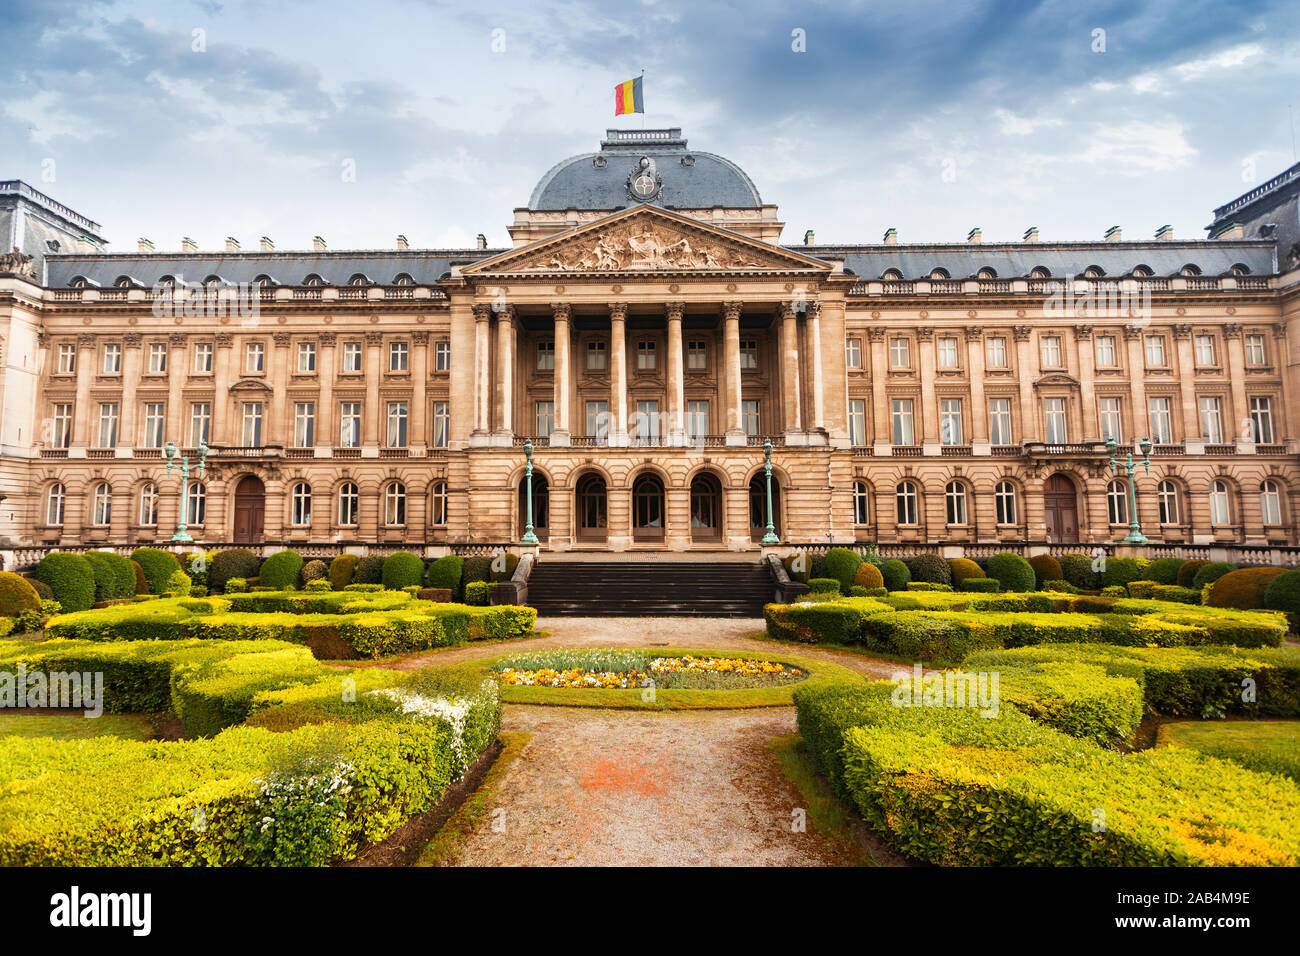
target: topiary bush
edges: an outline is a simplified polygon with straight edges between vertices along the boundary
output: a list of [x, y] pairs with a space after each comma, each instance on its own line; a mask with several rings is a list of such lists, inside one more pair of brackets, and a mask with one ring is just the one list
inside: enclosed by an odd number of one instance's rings
[[344, 553], [337, 556], [330, 562], [328, 575], [331, 586], [334, 590], [342, 590], [348, 585], [352, 583], [356, 569], [360, 559], [357, 555]]
[[952, 582], [957, 585], [967, 578], [980, 578], [985, 577], [985, 573], [978, 563], [972, 560], [964, 558], [948, 559], [948, 563]]
[[382, 578], [383, 566], [385, 558], [379, 555], [369, 555], [360, 559], [356, 567], [351, 584], [382, 584]]
[[1287, 573], [1285, 569], [1274, 567], [1250, 567], [1231, 571], [1210, 583], [1204, 602], [1206, 606], [1233, 608], [1243, 610], [1257, 610], [1265, 607], [1265, 597], [1268, 587], [1274, 579]]
[[227, 582], [232, 578], [241, 578], [245, 579], [257, 577], [261, 562], [257, 555], [247, 549], [234, 549], [215, 553], [206, 560], [208, 575], [208, 587], [211, 592], [220, 593], [225, 592]]
[[953, 582], [948, 562], [938, 555], [926, 553], [915, 557], [906, 562], [913, 582], [934, 583], [949, 585]]
[[381, 572], [381, 582], [386, 590], [400, 590], [404, 588], [421, 586], [424, 574], [424, 562], [418, 555], [404, 551], [399, 551], [387, 557], [384, 561]]
[[1127, 585], [1132, 581], [1145, 579], [1146, 569], [1149, 563], [1146, 559], [1133, 557], [1116, 557], [1108, 556], [1104, 560], [1101, 572], [1101, 584], [1102, 588], [1117, 586], [1124, 587], [1127, 594]]
[[60, 553], [53, 553], [42, 559], [31, 572], [32, 577], [47, 584], [65, 612], [83, 611], [89, 609], [95, 601], [95, 574], [90, 562], [80, 555]]
[[1100, 575], [1094, 567], [1094, 559], [1085, 553], [1071, 552], [1063, 556], [1060, 562], [1062, 570], [1063, 579], [1072, 585], [1082, 590], [1095, 590], [1100, 587]]
[[50, 600], [54, 600], [54, 595], [52, 589], [44, 582], [31, 577], [29, 572], [24, 578], [37, 592], [42, 601]]
[[130, 560], [135, 579], [135, 584], [134, 595], [147, 595], [150, 593], [147, 579], [144, 574], [142, 566], [136, 560]]
[[[504, 556], [504, 567], [498, 570], [492, 570], [491, 575], [491, 581], [507, 581], [511, 579], [517, 568], [519, 561], [519, 555], [508, 551]], [[498, 559], [494, 559], [494, 564], [500, 559], [498, 555]]]
[[95, 601], [123, 600], [134, 596], [136, 583], [134, 568], [129, 560], [113, 552], [99, 551], [89, 551], [83, 555], [92, 566], [95, 584]]
[[1230, 562], [1218, 561], [1216, 562], [1208, 562], [1196, 571], [1192, 579], [1191, 587], [1197, 590], [1203, 590], [1205, 586], [1217, 580], [1232, 571], [1236, 570], [1236, 565]]
[[1183, 559], [1176, 557], [1164, 557], [1153, 562], [1147, 567], [1146, 578], [1159, 584], [1172, 585], [1177, 583], [1178, 571], [1184, 563]]
[[149, 593], [161, 594], [165, 588], [167, 580], [174, 571], [183, 569], [175, 554], [160, 549], [149, 547], [141, 547], [132, 552], [131, 559], [140, 565], [147, 581]]
[[491, 570], [491, 558], [486, 556], [471, 556], [464, 559], [462, 574], [462, 585], [464, 589], [472, 582], [486, 582], [490, 580]]
[[1178, 586], [1192, 588], [1195, 575], [1202, 568], [1210, 563], [1206, 560], [1197, 559], [1184, 561], [1178, 570], [1175, 581]]
[[489, 604], [492, 584], [487, 581], [478, 580], [469, 582], [465, 586], [465, 604], [472, 606], [485, 606]]
[[190, 596], [192, 582], [189, 576], [183, 571], [178, 569], [169, 578], [167, 584], [167, 588], [164, 593], [181, 597], [186, 597]]
[[974, 577], [969, 577], [961, 580], [958, 585], [957, 590], [965, 592], [979, 592], [992, 593], [1000, 590], [1000, 583], [996, 578]]
[[839, 579], [828, 577], [826, 578], [812, 578], [808, 581], [810, 593], [815, 594], [837, 594], [841, 593]]
[[911, 579], [910, 570], [903, 561], [896, 559], [884, 561], [880, 568], [884, 581], [884, 585], [888, 591], [903, 591]]
[[884, 588], [884, 579], [881, 571], [877, 566], [864, 560], [855, 573], [854, 582], [854, 587], [872, 590]]
[[[810, 577], [810, 560], [805, 552], [795, 552], [783, 558], [783, 563], [790, 580], [807, 584]], [[800, 565], [800, 570], [794, 569], [797, 561]]]
[[453, 554], [437, 559], [429, 564], [426, 581], [427, 587], [449, 591], [453, 600], [458, 599], [461, 595], [461, 579], [463, 570], [464, 560], [461, 556]]
[[1292, 633], [1300, 633], [1300, 569], [1287, 571], [1271, 580], [1265, 592], [1264, 608], [1281, 611], [1287, 614]]
[[300, 578], [304, 586], [316, 581], [324, 581], [328, 587], [328, 567], [323, 560], [315, 559], [305, 563], [300, 574]]
[[1049, 554], [1039, 554], [1028, 559], [1028, 563], [1034, 571], [1036, 588], [1041, 589], [1045, 581], [1059, 581], [1064, 579], [1064, 573], [1060, 562], [1053, 556]]
[[200, 587], [207, 588], [209, 584], [209, 572], [212, 555], [201, 551], [185, 552], [177, 555], [181, 570], [185, 571], [192, 581], [192, 587]]
[[283, 550], [272, 555], [263, 562], [258, 575], [260, 585], [276, 590], [290, 590], [296, 588], [305, 560], [293, 550]]
[[853, 585], [856, 573], [863, 561], [862, 557], [855, 552], [845, 548], [833, 547], [826, 552], [826, 577], [836, 579], [839, 583], [839, 591], [845, 595]]
[[19, 575], [9, 572], [0, 572], [0, 617], [17, 617], [25, 612], [39, 614], [41, 609], [41, 597], [31, 583]]
[[1032, 591], [1036, 589], [1036, 578], [1034, 568], [1021, 555], [1010, 552], [1001, 552], [991, 556], [988, 561], [987, 576], [998, 580], [1003, 590], [1017, 592]]

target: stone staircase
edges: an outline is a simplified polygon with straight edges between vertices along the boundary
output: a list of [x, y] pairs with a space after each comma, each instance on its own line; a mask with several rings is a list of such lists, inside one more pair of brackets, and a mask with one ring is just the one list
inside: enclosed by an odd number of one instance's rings
[[725, 561], [568, 561], [546, 558], [537, 563], [528, 580], [528, 603], [542, 615], [606, 617], [761, 617], [763, 605], [774, 600], [774, 587], [769, 570], [755, 559], [745, 562]]

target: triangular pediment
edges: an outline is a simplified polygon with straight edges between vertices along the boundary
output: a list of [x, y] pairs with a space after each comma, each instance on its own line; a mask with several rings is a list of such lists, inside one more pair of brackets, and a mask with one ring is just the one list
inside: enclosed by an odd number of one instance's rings
[[503, 275], [566, 275], [626, 273], [736, 272], [753, 273], [781, 272], [830, 273], [831, 264], [658, 208], [642, 205], [486, 259], [462, 269], [463, 276]]

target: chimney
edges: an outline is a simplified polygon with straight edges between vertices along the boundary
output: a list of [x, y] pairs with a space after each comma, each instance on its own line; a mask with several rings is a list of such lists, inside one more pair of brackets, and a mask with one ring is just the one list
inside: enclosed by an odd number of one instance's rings
[[1037, 226], [1031, 226], [1024, 233], [1022, 241], [1026, 243], [1039, 243], [1039, 232]]
[[485, 235], [480, 233], [476, 237], [476, 248], [481, 250], [487, 248], [487, 241]]
[[325, 240], [320, 236], [318, 235], [313, 237], [313, 250], [319, 252], [326, 251], [327, 246]]
[[238, 240], [233, 237], [227, 236], [225, 240], [225, 248], [226, 252], [240, 252], [240, 244]]
[[182, 237], [181, 246], [182, 252], [193, 253], [198, 251], [197, 243], [191, 237]]
[[898, 243], [898, 236], [896, 228], [890, 226], [885, 232], [883, 238], [883, 243], [893, 245]]
[[1155, 233], [1155, 239], [1162, 241], [1170, 241], [1174, 238], [1172, 226], [1168, 224], [1160, 226]]
[[154, 244], [147, 238], [141, 236], [138, 240], [138, 253], [148, 254], [153, 253], [155, 250]]
[[815, 244], [815, 234], [813, 229], [808, 229], [805, 233], [803, 243], [806, 246], [811, 246]]
[[1118, 242], [1122, 241], [1122, 231], [1120, 226], [1116, 225], [1107, 229], [1104, 235], [1105, 242]]
[[76, 245], [78, 252], [89, 253], [97, 250], [95, 243], [90, 237], [83, 235], [78, 237]]
[[973, 244], [978, 244], [982, 242], [982, 237], [980, 227], [974, 227], [968, 234], [966, 241]]
[[261, 236], [259, 245], [262, 252], [273, 252], [275, 248], [273, 241], [269, 237]]
[[1238, 222], [1232, 222], [1225, 226], [1217, 233], [1210, 237], [1213, 239], [1228, 240], [1245, 239], [1244, 226]]
[[396, 243], [398, 251], [405, 251], [409, 250], [409, 244], [407, 238], [403, 235], [398, 235], [396, 239]]

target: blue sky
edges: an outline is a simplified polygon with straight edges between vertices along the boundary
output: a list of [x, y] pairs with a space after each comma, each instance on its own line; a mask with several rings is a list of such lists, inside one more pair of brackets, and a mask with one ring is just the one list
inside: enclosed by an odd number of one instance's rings
[[[693, 146], [739, 162], [787, 223], [787, 243], [814, 227], [819, 242], [875, 242], [893, 225], [903, 241], [960, 241], [977, 225], [987, 241], [1017, 239], [1034, 224], [1044, 240], [1097, 239], [1112, 224], [1141, 239], [1170, 222], [1179, 238], [1200, 238], [1213, 208], [1295, 163], [1289, 101], [1300, 111], [1300, 37], [1293, 4], [1282, 2], [1036, 2], [781, 3], [654, 0], [538, 2], [244, 2], [94, 3], [6, 0], [0, 34], [0, 178], [22, 178], [102, 224], [114, 250], [132, 250], [139, 235], [174, 250], [184, 234], [213, 249], [233, 235], [251, 249], [266, 234], [282, 249], [307, 248], [318, 233], [334, 248], [390, 247], [400, 232], [415, 246], [468, 246], [479, 231], [503, 246], [510, 217], [553, 162], [595, 148], [607, 126], [641, 126], [641, 118], [612, 118], [612, 87], [645, 69], [647, 126], [681, 126]], [[803, 31], [806, 50], [793, 50], [795, 30]]]

